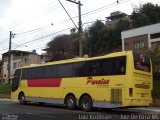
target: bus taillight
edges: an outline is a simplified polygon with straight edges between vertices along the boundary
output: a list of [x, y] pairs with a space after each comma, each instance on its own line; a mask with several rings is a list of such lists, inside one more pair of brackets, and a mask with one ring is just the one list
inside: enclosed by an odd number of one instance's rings
[[132, 97], [133, 95], [133, 88], [129, 88], [129, 97]]

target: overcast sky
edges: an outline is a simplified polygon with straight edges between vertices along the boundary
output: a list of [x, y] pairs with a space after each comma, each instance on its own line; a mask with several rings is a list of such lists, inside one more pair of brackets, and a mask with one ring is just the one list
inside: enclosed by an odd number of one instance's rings
[[[69, 33], [70, 29], [74, 26], [71, 20], [66, 20], [69, 18], [62, 7], [57, 0], [0, 0], [0, 57], [4, 52], [8, 51], [9, 37], [9, 30], [16, 34], [12, 41], [12, 49], [23, 50], [29, 51], [36, 50], [40, 53], [42, 53], [42, 49], [46, 47], [46, 43], [48, 42], [55, 36], [66, 33]], [[121, 11], [131, 15], [134, 7], [149, 2], [160, 5], [160, 0], [119, 0], [119, 4], [115, 4], [117, 0], [81, 0], [82, 5], [82, 17], [83, 29], [92, 24], [87, 24], [87, 22], [91, 22], [98, 19], [105, 20], [105, 17], [109, 16], [111, 12], [117, 11]], [[78, 6], [65, 0], [60, 0], [69, 13], [71, 17], [77, 17], [73, 19], [77, 26], [78, 26], [78, 12]]]

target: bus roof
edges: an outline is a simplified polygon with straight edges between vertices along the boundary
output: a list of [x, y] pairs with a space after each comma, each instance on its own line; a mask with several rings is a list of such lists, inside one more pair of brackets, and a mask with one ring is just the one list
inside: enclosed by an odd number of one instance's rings
[[41, 64], [34, 64], [29, 66], [25, 66], [17, 69], [22, 69], [36, 67], [47, 66], [57, 64], [71, 63], [76, 62], [84, 61], [93, 60], [105, 58], [113, 57], [125, 55], [128, 53], [130, 53], [128, 54], [132, 53], [132, 51], [124, 51], [120, 52], [116, 52], [112, 53], [102, 56], [87, 58], [75, 58], [62, 60], [49, 62]]

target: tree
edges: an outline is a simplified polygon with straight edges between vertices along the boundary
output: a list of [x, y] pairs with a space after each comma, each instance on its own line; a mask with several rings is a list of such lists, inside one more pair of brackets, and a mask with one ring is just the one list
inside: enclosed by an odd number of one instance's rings
[[154, 76], [160, 75], [160, 51], [159, 53], [160, 49], [160, 43], [157, 44], [152, 46], [148, 51], [148, 53], [152, 61], [153, 68], [153, 72]]
[[72, 48], [73, 48], [71, 52], [76, 55], [78, 56], [79, 52], [79, 33], [77, 32], [73, 33], [72, 32], [69, 36], [69, 39], [73, 42], [72, 46], [73, 44]]
[[88, 46], [90, 50], [90, 55], [93, 56], [102, 55], [113, 52], [114, 51], [121, 50], [122, 43], [121, 42], [121, 32], [124, 30], [128, 30], [129, 28], [129, 24], [127, 20], [120, 20], [116, 25], [115, 29], [111, 29], [104, 25], [105, 24], [98, 20], [89, 28], [89, 35]]
[[[97, 56], [107, 54], [116, 51], [120, 51], [122, 48], [121, 33], [122, 31], [130, 29], [134, 27], [139, 27], [160, 22], [160, 6], [156, 5], [151, 4], [153, 3], [148, 3], [143, 5], [142, 5], [138, 8], [134, 10], [131, 16], [131, 20], [125, 20], [121, 19], [116, 25], [117, 26], [113, 29], [107, 27], [104, 23], [99, 20], [98, 20], [93, 24], [85, 31], [83, 33], [83, 53], [87, 54], [91, 57], [93, 56]], [[79, 53], [79, 35], [75, 28], [74, 28], [70, 30], [70, 35], [63, 35], [55, 37], [48, 45], [50, 51], [52, 51], [52, 55], [54, 60], [56, 58], [65, 59], [65, 54], [68, 53], [78, 57]]]
[[75, 57], [73, 56], [75, 55], [71, 54], [73, 49], [73, 44], [72, 39], [71, 41], [69, 35], [60, 35], [58, 36], [57, 36], [50, 41], [47, 45], [48, 47], [47, 51], [51, 58], [51, 61], [56, 60], [60, 60]]
[[112, 34], [111, 40], [112, 38], [112, 44], [114, 47], [112, 50], [112, 51], [119, 50], [117, 51], [122, 50], [122, 43], [121, 36], [121, 32], [129, 29], [129, 21], [127, 20], [121, 20], [123, 19], [119, 20], [117, 24], [116, 23], [116, 28], [115, 29], [111, 31], [113, 35]]
[[72, 28], [70, 31], [71, 35], [72, 34], [76, 32], [76, 28]]
[[134, 20], [134, 26], [135, 28], [140, 27], [147, 25], [154, 24], [160, 22], [160, 13], [159, 15], [160, 11], [160, 6], [156, 5], [158, 4], [155, 5], [151, 3], [147, 3], [145, 4], [140, 6], [140, 8], [135, 8], [131, 16], [131, 19]]
[[104, 24], [105, 23], [100, 22], [102, 21], [97, 20], [91, 27], [89, 27], [88, 45], [90, 56], [96, 56], [100, 54], [104, 53], [104, 51], [106, 51], [108, 47], [106, 46], [107, 44], [106, 38], [108, 34], [107, 33], [107, 29]]

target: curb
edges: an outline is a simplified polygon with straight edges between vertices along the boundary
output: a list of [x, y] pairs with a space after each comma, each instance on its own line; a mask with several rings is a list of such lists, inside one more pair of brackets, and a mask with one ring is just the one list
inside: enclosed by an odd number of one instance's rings
[[0, 101], [7, 101], [18, 102], [18, 100], [14, 100], [7, 98], [0, 98]]

